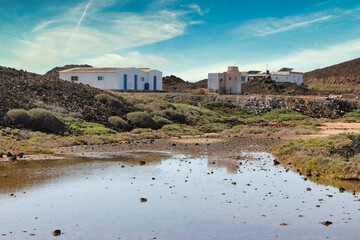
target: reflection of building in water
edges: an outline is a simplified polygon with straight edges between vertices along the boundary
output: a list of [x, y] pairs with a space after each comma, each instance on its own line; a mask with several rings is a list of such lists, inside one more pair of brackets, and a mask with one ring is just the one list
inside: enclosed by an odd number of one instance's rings
[[237, 174], [238, 170], [238, 165], [239, 165], [238, 161], [234, 160], [219, 160], [218, 158], [214, 157], [209, 157], [208, 160], [208, 168], [226, 168], [228, 174]]

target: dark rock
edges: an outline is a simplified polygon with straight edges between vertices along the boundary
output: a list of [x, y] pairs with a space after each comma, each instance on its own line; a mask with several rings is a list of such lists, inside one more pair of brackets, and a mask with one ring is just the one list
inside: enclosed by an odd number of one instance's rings
[[10, 159], [11, 160], [15, 161], [16, 159], [17, 161], [17, 155], [15, 154], [11, 156]]
[[143, 203], [147, 202], [147, 198], [140, 198], [140, 202]]
[[24, 154], [23, 152], [20, 152], [18, 155], [19, 158], [23, 158]]
[[341, 187], [339, 189], [340, 192], [345, 192], [345, 188]]
[[60, 236], [61, 234], [61, 230], [59, 229], [55, 230], [54, 230], [52, 234], [54, 236]]
[[330, 221], [324, 221], [320, 223], [324, 225], [324, 226], [328, 226], [332, 224], [334, 224]]
[[9, 151], [6, 156], [9, 157], [13, 156], [12, 155]]
[[279, 165], [281, 163], [276, 159], [274, 159], [273, 162], [274, 165]]
[[146, 161], [140, 161], [139, 163], [141, 166], [146, 164]]

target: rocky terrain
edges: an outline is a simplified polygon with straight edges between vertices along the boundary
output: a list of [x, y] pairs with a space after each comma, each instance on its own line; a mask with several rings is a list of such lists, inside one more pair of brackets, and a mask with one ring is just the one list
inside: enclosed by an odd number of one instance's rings
[[244, 83], [242, 83], [241, 87], [242, 93], [246, 95], [246, 94], [250, 95], [250, 94], [281, 95], [310, 95], [314, 92], [303, 86], [299, 86], [295, 84], [289, 83], [276, 82], [274, 81], [257, 79], [259, 80], [255, 80]]
[[250, 96], [222, 95], [213, 94], [203, 95], [192, 95], [170, 94], [165, 95], [165, 100], [172, 102], [182, 100], [187, 100], [195, 102], [200, 105], [214, 101], [226, 101], [243, 107], [257, 114], [260, 114], [268, 112], [274, 109], [289, 109], [297, 111], [305, 115], [316, 118], [339, 118], [344, 114], [358, 108], [357, 102], [333, 98], [318, 97], [298, 96], [262, 96], [258, 95]]
[[86, 67], [93, 67], [91, 66], [86, 64], [78, 65], [70, 64], [72, 65], [66, 65], [62, 67], [56, 67], [50, 70], [45, 74], [44, 75], [45, 77], [53, 79], [59, 78], [59, 71], [61, 71], [73, 68]]
[[170, 92], [191, 92], [199, 88], [203, 88], [207, 89], [207, 79], [202, 80], [194, 83], [185, 81], [173, 75], [169, 76], [163, 77], [163, 90]]
[[[43, 108], [55, 112], [77, 112], [82, 114], [87, 121], [106, 124], [108, 117], [113, 116], [121, 116], [133, 110], [133, 106], [120, 97], [105, 91], [85, 85], [66, 81], [56, 78], [52, 78], [20, 70], [0, 66], [0, 123], [7, 126], [9, 123], [6, 114], [9, 109], [23, 109], [28, 110], [32, 108]], [[120, 108], [104, 104], [95, 100], [94, 96], [101, 93], [109, 94], [116, 98], [122, 103], [122, 107]]]
[[335, 65], [305, 73], [304, 77], [305, 81], [305, 84], [309, 85], [320, 84], [340, 84], [352, 86], [359, 85], [360, 83], [360, 58], [358, 58], [353, 60], [345, 62]]

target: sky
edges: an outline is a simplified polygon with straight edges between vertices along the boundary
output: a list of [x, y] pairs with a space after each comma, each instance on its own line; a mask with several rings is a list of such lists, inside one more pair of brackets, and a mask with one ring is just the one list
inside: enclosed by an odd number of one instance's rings
[[92, 0], [0, 0], [0, 65], [43, 74], [54, 67], [69, 64], [89, 64], [95, 67], [148, 67], [162, 71], [164, 76], [175, 75], [189, 81], [197, 81], [207, 78], [207, 73], [223, 72], [230, 66], [239, 66], [240, 71], [256, 70], [263, 71], [268, 70], [275, 71], [283, 67], [292, 67], [297, 71], [304, 72], [325, 67], [360, 57], [360, 0], [303, 0], [299, 1], [279, 0], [245, 0]]

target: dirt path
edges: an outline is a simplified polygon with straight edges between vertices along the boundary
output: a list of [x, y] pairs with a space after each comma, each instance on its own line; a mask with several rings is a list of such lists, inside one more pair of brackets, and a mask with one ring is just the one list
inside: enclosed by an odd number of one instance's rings
[[330, 135], [334, 135], [342, 133], [360, 133], [360, 123], [349, 123], [331, 122], [327, 122], [322, 124], [324, 125], [319, 128], [321, 129], [317, 134], [309, 135], [305, 135], [301, 138], [316, 137], [325, 137]]

